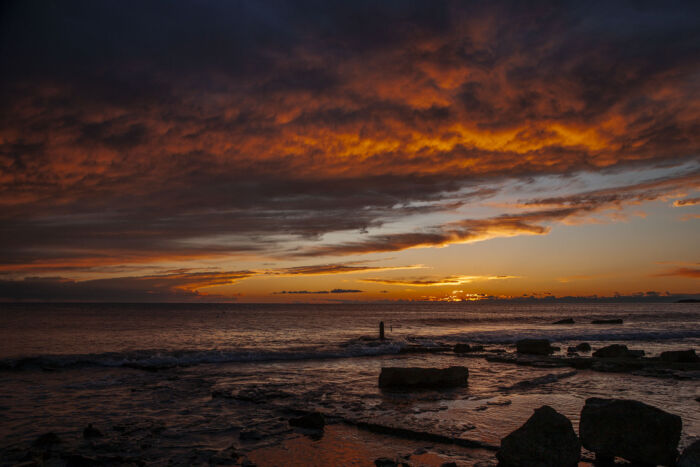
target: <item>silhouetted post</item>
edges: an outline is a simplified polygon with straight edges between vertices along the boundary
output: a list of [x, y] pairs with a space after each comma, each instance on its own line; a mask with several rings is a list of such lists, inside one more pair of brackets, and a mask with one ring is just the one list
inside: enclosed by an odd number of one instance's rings
[[379, 337], [382, 341], [383, 340], [385, 339], [384, 324], [382, 320], [379, 324]]

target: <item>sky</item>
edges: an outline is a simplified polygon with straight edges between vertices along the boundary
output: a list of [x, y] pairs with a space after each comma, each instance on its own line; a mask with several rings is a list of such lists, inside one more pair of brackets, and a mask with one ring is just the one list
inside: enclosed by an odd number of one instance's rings
[[265, 1], [22, 1], [2, 2], [0, 28], [0, 300], [313, 302], [392, 300], [460, 300], [527, 297], [679, 295], [700, 293], [700, 2], [619, 2]]

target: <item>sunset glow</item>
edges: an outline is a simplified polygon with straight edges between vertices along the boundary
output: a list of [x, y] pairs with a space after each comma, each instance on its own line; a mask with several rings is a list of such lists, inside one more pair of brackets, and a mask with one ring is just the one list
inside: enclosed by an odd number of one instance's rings
[[693, 295], [700, 293], [700, 35], [688, 6], [601, 4], [574, 7], [491, 3], [265, 3], [249, 2], [190, 4], [174, 2], [164, 9], [132, 3], [127, 14], [110, 2], [86, 2], [79, 8], [18, 1], [2, 8], [0, 97], [0, 300], [117, 301], [235, 301], [244, 302], [416, 300], [454, 301], [532, 297]]

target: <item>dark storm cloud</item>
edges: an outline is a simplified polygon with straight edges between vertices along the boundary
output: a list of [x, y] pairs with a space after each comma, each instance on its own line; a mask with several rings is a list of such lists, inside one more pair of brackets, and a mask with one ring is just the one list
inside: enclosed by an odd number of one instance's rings
[[220, 285], [231, 284], [251, 276], [250, 271], [237, 271], [235, 272], [186, 272], [152, 276], [126, 277], [78, 281], [57, 277], [28, 277], [22, 280], [0, 280], [0, 300], [81, 301], [94, 301], [98, 302], [121, 301], [138, 302], [190, 300], [200, 299], [204, 297], [216, 299], [217, 295], [207, 296], [196, 289]]
[[[697, 156], [700, 140], [697, 57], [700, 50], [700, 8], [696, 2], [621, 2], [563, 3], [399, 1], [393, 2], [164, 2], [3, 2], [0, 29], [0, 258], [4, 270], [65, 270], [103, 265], [287, 251], [286, 239], [315, 239], [329, 232], [367, 230], [408, 215], [451, 209], [494, 193], [492, 185], [507, 179], [676, 165]], [[348, 243], [343, 250], [319, 248], [316, 253], [384, 251], [489, 237], [494, 234], [543, 233], [548, 229], [530, 215], [509, 216]], [[552, 220], [566, 218], [569, 206], [548, 211]], [[469, 187], [469, 193], [455, 201], [454, 194]]]

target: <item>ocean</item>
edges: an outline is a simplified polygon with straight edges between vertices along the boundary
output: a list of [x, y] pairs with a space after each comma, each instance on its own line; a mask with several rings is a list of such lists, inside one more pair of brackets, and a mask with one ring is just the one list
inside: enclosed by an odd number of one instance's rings
[[[551, 303], [461, 302], [455, 303], [320, 304], [0, 304], [0, 465], [14, 465], [38, 436], [51, 431], [61, 437], [64, 448], [87, 456], [127, 460], [148, 465], [206, 465], [229, 462], [267, 465], [372, 465], [373, 458], [411, 456], [412, 465], [439, 465], [447, 459], [462, 465], [492, 465], [496, 458], [488, 446], [498, 446], [500, 439], [522, 424], [538, 406], [549, 405], [570, 418], [578, 430], [578, 418], [585, 399], [592, 396], [637, 399], [683, 417], [682, 447], [700, 437], [700, 375], [691, 373], [652, 377], [643, 374], [602, 372], [561, 367], [531, 367], [439, 350], [457, 343], [481, 344], [493, 355], [513, 353], [515, 340], [528, 337], [550, 339], [565, 356], [567, 347], [588, 341], [594, 349], [617, 342], [654, 356], [663, 351], [700, 348], [700, 303]], [[378, 389], [377, 378], [382, 366], [444, 367], [459, 364], [469, 368], [469, 386], [450, 390], [389, 392]], [[481, 443], [486, 449], [366, 432], [361, 425], [369, 423]], [[320, 411], [330, 423], [320, 439], [291, 428], [286, 419], [301, 411]], [[91, 423], [103, 433], [98, 442], [82, 439], [83, 428]], [[622, 318], [623, 324], [591, 324], [592, 320]], [[387, 340], [377, 340], [379, 322], [384, 321]], [[575, 324], [555, 325], [553, 321], [572, 317]]]

